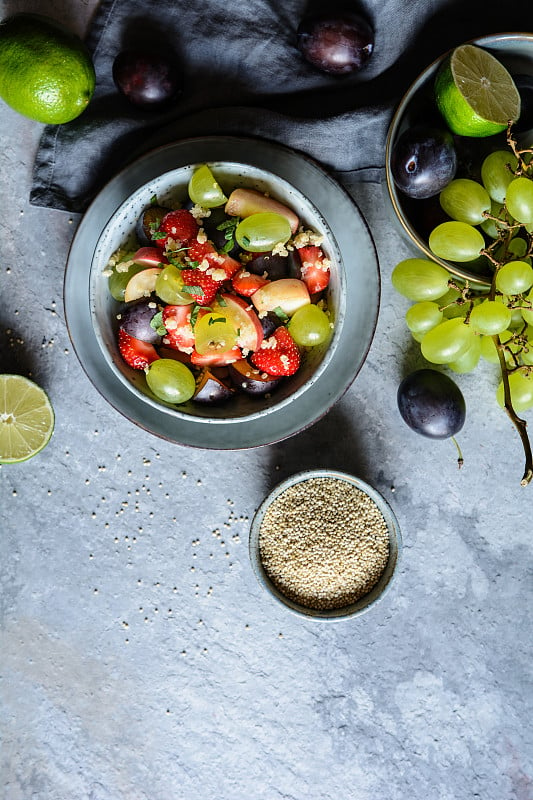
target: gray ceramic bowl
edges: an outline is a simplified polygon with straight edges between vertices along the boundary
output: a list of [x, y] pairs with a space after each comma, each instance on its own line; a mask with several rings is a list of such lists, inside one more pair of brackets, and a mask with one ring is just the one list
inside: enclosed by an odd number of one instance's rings
[[[430, 120], [435, 112], [433, 100], [433, 84], [437, 71], [447, 54], [445, 53], [426, 68], [407, 90], [393, 115], [387, 136], [385, 168], [387, 190], [392, 206], [393, 212], [403, 231], [414, 245], [421, 251], [420, 255], [439, 263], [456, 276], [475, 285], [486, 286], [491, 283], [491, 273], [482, 265], [477, 271], [467, 263], [460, 264], [439, 258], [430, 251], [427, 242], [428, 233], [434, 225], [443, 220], [439, 218], [438, 199], [433, 198], [427, 201], [411, 201], [396, 188], [391, 171], [391, 156], [396, 142], [401, 134], [412, 125]], [[522, 74], [533, 75], [533, 33], [506, 33], [474, 39], [467, 43], [486, 49], [502, 62], [512, 74]], [[484, 156], [493, 150], [505, 146], [505, 134], [479, 139], [462, 138], [458, 145], [464, 148], [465, 158], [481, 162]], [[445, 125], [439, 117], [437, 124]]]
[[[340, 471], [316, 469], [301, 472], [293, 475], [275, 487], [264, 500], [255, 513], [250, 530], [249, 545], [249, 554], [253, 570], [259, 583], [274, 599], [293, 612], [317, 620], [344, 620], [358, 616], [368, 611], [381, 599], [391, 586], [398, 567], [402, 549], [402, 539], [399, 524], [391, 507], [382, 495], [367, 483], [352, 475]], [[356, 602], [344, 607], [328, 610], [317, 610], [301, 605], [285, 596], [270, 578], [262, 563], [259, 542], [262, 524], [266, 513], [271, 504], [287, 489], [297, 484], [316, 478], [329, 478], [344, 481], [362, 491], [376, 504], [386, 523], [389, 537], [389, 559], [379, 580], [372, 590]]]
[[[64, 289], [67, 326], [80, 362], [96, 387], [115, 408], [142, 428], [174, 442], [203, 448], [228, 449], [255, 447], [283, 439], [312, 424], [330, 408], [353, 381], [364, 361], [373, 337], [378, 313], [380, 281], [376, 252], [369, 230], [352, 198], [316, 162], [289, 149], [265, 141], [227, 137], [208, 137], [181, 141], [149, 153], [111, 181], [93, 203], [80, 224], [69, 255]], [[111, 254], [132, 235], [138, 215], [155, 194], [163, 202], [168, 198], [185, 200], [188, 181], [196, 165], [208, 162], [226, 192], [239, 185], [257, 188], [288, 204], [298, 213], [304, 226], [325, 234], [324, 248], [332, 263], [328, 303], [334, 318], [335, 328], [328, 346], [313, 348], [296, 375], [286, 381], [269, 399], [240, 396], [229, 403], [207, 408], [191, 401], [178, 407], [161, 402], [151, 394], [142, 371], [130, 369], [121, 358], [117, 348], [116, 319], [118, 305], [110, 295], [104, 271]]]

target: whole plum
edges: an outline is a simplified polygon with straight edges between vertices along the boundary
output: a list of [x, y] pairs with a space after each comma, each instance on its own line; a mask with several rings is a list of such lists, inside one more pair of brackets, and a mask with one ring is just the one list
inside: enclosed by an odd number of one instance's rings
[[421, 435], [431, 438], [442, 439], [451, 437], [460, 431], [464, 424], [466, 412], [465, 400], [461, 391], [455, 382], [445, 374], [431, 369], [420, 369], [405, 377], [399, 386], [397, 396], [398, 408], [403, 419], [410, 428]]
[[112, 69], [113, 79], [120, 92], [134, 105], [147, 109], [159, 109], [169, 105], [180, 94], [182, 87], [182, 76], [176, 60], [166, 52], [123, 50], [115, 58]]
[[335, 13], [321, 12], [307, 16], [301, 22], [297, 31], [297, 47], [305, 59], [319, 70], [336, 75], [346, 75], [361, 69], [369, 60], [374, 48], [374, 32], [368, 21], [356, 13], [346, 11]]
[[457, 168], [457, 157], [452, 134], [445, 130], [431, 127], [415, 126], [404, 131], [399, 137], [392, 149], [390, 163], [392, 176], [397, 187], [408, 196], [417, 199], [426, 199], [439, 193], [454, 178]]

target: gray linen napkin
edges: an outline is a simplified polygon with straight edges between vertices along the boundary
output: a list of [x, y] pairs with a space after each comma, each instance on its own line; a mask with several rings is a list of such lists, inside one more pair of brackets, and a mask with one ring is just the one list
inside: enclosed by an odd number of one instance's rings
[[[531, 0], [517, 0], [506, 5], [503, 17], [501, 4], [483, 0], [364, 0], [347, 6], [363, 12], [375, 30], [375, 49], [367, 65], [358, 72], [343, 78], [322, 73], [304, 61], [296, 47], [296, 29], [310, 6], [303, 0], [102, 0], [96, 11], [87, 39], [95, 65], [98, 86], [87, 110], [72, 123], [44, 128], [34, 166], [31, 204], [82, 213], [99, 190], [122, 167], [151, 147], [194, 135], [233, 134], [256, 136], [283, 143], [312, 157], [342, 178], [342, 173], [356, 173], [359, 180], [379, 180], [383, 164], [387, 128], [395, 105], [416, 75], [444, 51], [470, 38], [493, 32], [531, 29]], [[175, 50], [184, 73], [184, 91], [172, 109], [166, 112], [140, 111], [129, 104], [117, 91], [112, 78], [112, 62], [121, 49], [155, 41], [161, 47]], [[319, 8], [333, 9], [333, 2], [314, 4]]]

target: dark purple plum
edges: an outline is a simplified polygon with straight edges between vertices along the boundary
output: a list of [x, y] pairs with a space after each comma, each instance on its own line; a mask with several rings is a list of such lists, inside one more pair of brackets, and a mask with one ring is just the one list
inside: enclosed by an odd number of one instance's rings
[[297, 47], [305, 59], [316, 68], [324, 72], [335, 75], [346, 75], [361, 69], [368, 61], [372, 54], [374, 46], [374, 32], [367, 20], [359, 14], [346, 11], [335, 13], [322, 12], [309, 15], [302, 20], [297, 31]]
[[420, 369], [405, 377], [399, 386], [397, 396], [398, 408], [403, 419], [412, 430], [426, 437], [437, 439], [444, 439], [453, 436], [461, 430], [465, 422], [466, 410], [465, 400], [461, 391], [455, 382], [445, 374], [431, 369]]
[[521, 102], [521, 112], [518, 120], [512, 128], [518, 132], [529, 130], [533, 128], [533, 75], [521, 74], [512, 76], [520, 96]]
[[[210, 215], [201, 221], [208, 237], [219, 251], [223, 250], [231, 256], [235, 258], [241, 251], [241, 250], [234, 237], [235, 227], [229, 228], [219, 229], [218, 226], [228, 221], [223, 208], [213, 208]], [[231, 239], [226, 238], [226, 230], [231, 231]], [[231, 245], [227, 244], [231, 241]]]
[[204, 368], [197, 380], [196, 384], [196, 388], [193, 400], [199, 403], [206, 404], [215, 404], [226, 401], [234, 395], [234, 389], [217, 376], [207, 368]]
[[161, 220], [171, 209], [154, 204], [146, 208], [138, 217], [136, 225], [136, 234], [140, 244], [143, 246], [150, 246], [154, 244], [151, 234], [152, 228], [150, 227], [155, 225], [154, 231], [158, 228]]
[[120, 321], [120, 327], [133, 337], [140, 340], [154, 345], [160, 343], [161, 337], [151, 325], [151, 322], [158, 310], [153, 300], [148, 298], [125, 306], [121, 312]]
[[288, 258], [277, 254], [275, 255], [267, 253], [259, 254], [247, 263], [246, 267], [249, 272], [259, 275], [264, 275], [266, 272], [266, 277], [270, 280], [277, 280], [288, 276]]
[[452, 134], [446, 130], [431, 127], [417, 126], [404, 131], [393, 146], [391, 154], [391, 173], [398, 189], [414, 199], [426, 199], [437, 194], [454, 178], [457, 168], [457, 157]]
[[241, 359], [229, 365], [229, 373], [231, 380], [237, 389], [249, 395], [262, 396], [273, 391], [279, 383], [281, 378], [271, 376], [267, 376], [249, 363], [246, 359]]
[[265, 339], [269, 338], [277, 328], [284, 324], [284, 320], [273, 311], [268, 311], [267, 313], [259, 317], [260, 322], [263, 330], [263, 334]]
[[112, 72], [114, 82], [121, 93], [134, 105], [146, 109], [153, 109], [158, 110], [171, 104], [181, 92], [182, 86], [182, 76], [176, 60], [167, 52], [161, 52], [129, 50], [123, 50], [116, 57], [113, 63]]

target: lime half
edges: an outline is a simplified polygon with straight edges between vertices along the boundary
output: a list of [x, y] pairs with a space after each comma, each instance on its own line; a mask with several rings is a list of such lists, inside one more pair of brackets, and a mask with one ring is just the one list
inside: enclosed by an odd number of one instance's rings
[[19, 375], [0, 375], [0, 463], [4, 464], [20, 462], [29, 459], [43, 449], [50, 439], [54, 428], [54, 413], [49, 399], [43, 389], [27, 378]]
[[462, 136], [479, 137], [490, 136], [505, 130], [509, 121], [516, 121], [520, 115], [520, 96], [511, 75], [499, 60], [482, 48], [472, 45], [463, 45], [454, 49], [446, 58], [437, 75], [435, 85], [435, 97], [437, 105], [452, 132]]

